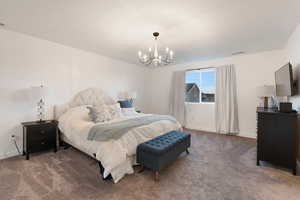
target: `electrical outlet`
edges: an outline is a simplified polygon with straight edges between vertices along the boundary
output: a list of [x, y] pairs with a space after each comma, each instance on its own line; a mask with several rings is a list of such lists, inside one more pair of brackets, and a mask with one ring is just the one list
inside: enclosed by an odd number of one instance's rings
[[11, 140], [12, 142], [16, 142], [18, 139], [18, 137], [14, 134], [11, 135]]
[[20, 151], [18, 147], [16, 139], [16, 135], [14, 134], [11, 135], [12, 142], [15, 146], [19, 154], [20, 154]]

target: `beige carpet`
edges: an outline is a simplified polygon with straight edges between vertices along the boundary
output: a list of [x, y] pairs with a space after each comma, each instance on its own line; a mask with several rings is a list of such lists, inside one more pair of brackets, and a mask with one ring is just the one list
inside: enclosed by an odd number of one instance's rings
[[74, 149], [61, 150], [57, 153], [49, 152], [33, 155], [28, 162], [21, 157], [12, 158], [0, 161], [0, 200], [13, 199], [27, 200], [44, 199], [54, 200], [67, 199], [106, 199], [110, 200], [121, 199], [140, 199], [166, 199], [183, 200], [187, 199], [208, 200], [235, 200], [252, 199], [271, 200], [300, 199], [300, 177], [292, 175], [289, 171], [275, 168], [270, 166], [257, 167], [255, 163], [256, 155], [256, 145], [254, 140], [228, 136], [223, 136], [215, 134], [204, 133], [192, 135], [192, 146], [190, 150], [191, 154], [187, 156], [184, 154], [172, 165], [161, 173], [161, 182], [154, 182], [152, 173], [148, 171], [128, 175], [117, 184], [100, 179], [96, 162]]

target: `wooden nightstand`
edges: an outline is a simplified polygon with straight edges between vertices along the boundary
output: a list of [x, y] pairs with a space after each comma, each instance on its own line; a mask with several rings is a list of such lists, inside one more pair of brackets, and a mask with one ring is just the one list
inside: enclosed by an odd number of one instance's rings
[[50, 120], [52, 121], [45, 121], [41, 122], [37, 121], [31, 122], [26, 122], [22, 123], [23, 129], [23, 155], [26, 155], [26, 160], [29, 160], [29, 154], [32, 153], [52, 149], [56, 152], [58, 147], [58, 121], [54, 121]]

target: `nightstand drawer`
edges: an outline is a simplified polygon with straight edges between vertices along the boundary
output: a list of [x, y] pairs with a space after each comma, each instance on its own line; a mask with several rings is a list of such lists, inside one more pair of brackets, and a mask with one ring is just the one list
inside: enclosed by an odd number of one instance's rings
[[28, 140], [31, 141], [40, 141], [46, 139], [55, 139], [56, 135], [56, 127], [50, 124], [46, 124], [42, 126], [31, 126], [27, 128]]
[[30, 153], [38, 152], [50, 149], [55, 147], [55, 140], [52, 141], [44, 139], [45, 140], [35, 141], [30, 143], [29, 145], [29, 149]]

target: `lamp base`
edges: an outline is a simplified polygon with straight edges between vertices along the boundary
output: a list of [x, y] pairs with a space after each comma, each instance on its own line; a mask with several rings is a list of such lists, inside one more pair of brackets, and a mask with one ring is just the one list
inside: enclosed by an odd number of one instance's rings
[[264, 108], [266, 108], [267, 110], [268, 106], [268, 97], [264, 97]]

